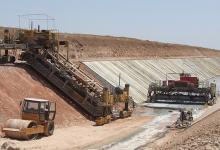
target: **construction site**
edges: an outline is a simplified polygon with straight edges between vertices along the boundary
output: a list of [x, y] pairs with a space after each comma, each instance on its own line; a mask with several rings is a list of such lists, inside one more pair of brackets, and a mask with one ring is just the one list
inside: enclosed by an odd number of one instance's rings
[[[39, 16], [39, 14], [19, 15], [19, 28], [5, 27], [0, 27], [0, 149], [5, 150], [57, 150], [87, 149], [118, 150], [149, 149], [168, 150], [203, 149], [210, 150], [220, 149], [220, 103], [219, 99], [220, 91], [220, 50], [183, 45], [156, 42], [131, 38], [78, 34], [62, 33], [50, 28], [43, 28], [40, 24], [36, 24], [34, 19], [29, 18]], [[28, 29], [21, 26], [20, 20], [28, 17]], [[52, 17], [46, 16], [46, 21], [53, 21]]]

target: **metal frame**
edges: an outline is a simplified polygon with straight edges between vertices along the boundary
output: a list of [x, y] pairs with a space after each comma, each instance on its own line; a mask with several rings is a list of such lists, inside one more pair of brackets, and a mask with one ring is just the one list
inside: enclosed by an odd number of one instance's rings
[[[31, 25], [33, 21], [46, 21], [46, 29], [49, 30], [49, 29], [51, 30], [55, 30], [55, 18], [52, 17], [46, 14], [40, 13], [42, 14], [28, 14], [18, 15], [19, 21], [19, 29], [27, 29], [32, 30], [33, 28], [33, 26]], [[22, 20], [23, 21], [28, 22], [27, 25], [28, 23], [28, 28], [25, 27], [21, 25]], [[54, 28], [49, 28], [49, 24], [50, 20], [53, 24]], [[35, 18], [36, 17], [38, 18]]]

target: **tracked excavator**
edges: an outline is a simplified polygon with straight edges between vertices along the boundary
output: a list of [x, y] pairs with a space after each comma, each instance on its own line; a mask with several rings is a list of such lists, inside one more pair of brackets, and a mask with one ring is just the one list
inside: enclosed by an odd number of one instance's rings
[[56, 104], [55, 102], [51, 102], [47, 100], [42, 99], [30, 98], [26, 98], [21, 102], [20, 106], [21, 110], [21, 119], [10, 119], [6, 121], [5, 126], [3, 129], [3, 133], [4, 132], [6, 137], [8, 137], [21, 140], [30, 140], [38, 138], [38, 137], [43, 135], [45, 136], [49, 136], [53, 134], [54, 130], [54, 121], [56, 113]]

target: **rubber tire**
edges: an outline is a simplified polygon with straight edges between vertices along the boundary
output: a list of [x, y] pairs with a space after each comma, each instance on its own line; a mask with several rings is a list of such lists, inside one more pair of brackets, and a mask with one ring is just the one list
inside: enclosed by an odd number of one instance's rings
[[[34, 140], [38, 139], [39, 135], [38, 132], [37, 134], [33, 134], [26, 137], [28, 138], [25, 140]], [[28, 126], [30, 128], [37, 127], [37, 123], [34, 122], [32, 123]]]
[[53, 135], [54, 129], [54, 122], [49, 122], [48, 124], [47, 133], [44, 135], [49, 136]]
[[214, 104], [214, 100], [209, 100], [208, 103], [209, 106], [213, 106]]
[[14, 63], [16, 60], [17, 59], [13, 56], [10, 56], [10, 63]]

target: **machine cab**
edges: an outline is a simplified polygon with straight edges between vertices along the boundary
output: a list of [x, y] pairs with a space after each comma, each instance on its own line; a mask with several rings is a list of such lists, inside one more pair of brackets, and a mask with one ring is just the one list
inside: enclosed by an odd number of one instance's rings
[[25, 98], [21, 104], [22, 110], [22, 119], [27, 120], [34, 120], [38, 122], [54, 120], [56, 112], [56, 104], [47, 100], [42, 99], [30, 98]]

